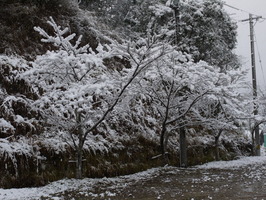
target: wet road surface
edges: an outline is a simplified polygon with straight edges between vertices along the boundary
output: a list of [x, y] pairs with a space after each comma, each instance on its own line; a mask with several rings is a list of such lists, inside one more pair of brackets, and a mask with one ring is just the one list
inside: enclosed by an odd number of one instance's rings
[[129, 199], [146, 200], [163, 199], [168, 200], [172, 199], [183, 200], [206, 200], [210, 199], [217, 200], [261, 200], [266, 199], [266, 163], [264, 164], [251, 164], [243, 167], [239, 167], [231, 169], [207, 169], [191, 168], [183, 169], [170, 167], [157, 169], [150, 173], [146, 176], [144, 175], [138, 178], [121, 178], [118, 180], [103, 182], [95, 184], [85, 196], [75, 192], [65, 193], [65, 197], [72, 197], [75, 199], [106, 199], [125, 200]]
[[244, 157], [238, 160], [225, 162], [214, 162], [192, 168], [182, 169], [174, 167], [164, 167], [151, 169], [146, 171], [130, 175], [111, 178], [104, 178], [94, 179], [90, 178], [80, 179], [65, 179], [53, 182], [45, 186], [36, 188], [6, 189], [0, 189], [0, 200], [92, 200], [100, 200], [104, 199], [117, 200], [173, 200], [207, 200], [211, 199], [216, 200], [266, 200], [266, 156], [258, 157]]

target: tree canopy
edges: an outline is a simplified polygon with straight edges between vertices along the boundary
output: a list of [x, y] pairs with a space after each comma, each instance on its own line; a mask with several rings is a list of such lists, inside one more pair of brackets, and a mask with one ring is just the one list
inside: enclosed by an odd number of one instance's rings
[[[192, 55], [195, 62], [203, 60], [212, 65], [217, 66], [223, 70], [230, 68], [236, 68], [240, 66], [237, 56], [232, 52], [236, 45], [237, 25], [230, 17], [228, 13], [223, 8], [223, 2], [220, 0], [190, 0], [188, 1], [181, 1], [179, 6], [180, 20], [179, 24], [180, 28], [178, 49]], [[172, 1], [159, 0], [153, 1], [149, 0], [139, 1], [113, 1], [89, 1], [87, 8], [88, 9], [94, 12], [112, 27], [122, 29], [126, 34], [131, 32], [132, 37], [136, 36], [136, 33], [142, 34], [149, 32], [160, 34], [163, 40], [167, 40], [173, 43], [175, 42], [175, 20], [173, 14], [173, 10], [170, 3]]]

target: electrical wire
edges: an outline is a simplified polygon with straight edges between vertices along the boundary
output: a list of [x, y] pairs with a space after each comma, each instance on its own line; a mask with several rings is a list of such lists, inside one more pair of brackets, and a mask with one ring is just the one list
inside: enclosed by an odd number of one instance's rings
[[[223, 5], [236, 10], [242, 12], [249, 14], [250, 14], [257, 17], [261, 17], [261, 19], [263, 19], [262, 23], [265, 19], [266, 21], [266, 18], [264, 18], [259, 15], [254, 14], [248, 11], [238, 8], [234, 6], [232, 6], [226, 3], [223, 3]], [[179, 2], [185, 6], [187, 6], [196, 10], [200, 9], [198, 8], [193, 6], [186, 2], [181, 2], [183, 1]]]
[[[257, 19], [254, 25], [255, 26], [257, 22], [260, 22], [261, 23], [265, 21], [266, 19], [266, 18], [260, 16], [247, 11], [236, 7], [234, 6], [232, 6], [226, 3], [223, 3], [223, 5], [238, 11], [253, 15], [253, 16], [257, 17]], [[255, 34], [255, 30], [254, 32], [255, 42], [258, 54], [259, 61], [260, 67], [262, 71], [263, 79], [265, 85], [266, 87], [266, 81], [263, 68], [262, 66], [262, 62], [260, 52], [258, 46], [257, 39]], [[186, 2], [179, 2], [186, 6], [188, 6], [194, 9], [199, 9], [195, 7], [190, 5]], [[262, 21], [259, 21], [259, 19], [262, 19]], [[241, 20], [240, 22], [242, 22]]]
[[[255, 21], [254, 26], [259, 22], [260, 23], [264, 22], [266, 19], [266, 18], [263, 17], [255, 14], [253, 14], [249, 12], [238, 8], [227, 4], [225, 2], [224, 5], [231, 8], [241, 12], [248, 13], [250, 15], [256, 16], [253, 18], [257, 20]], [[257, 38], [255, 33], [255, 29], [254, 31], [254, 35], [256, 48], [258, 53], [257, 53], [259, 61], [259, 64], [261, 69], [263, 81], [263, 82], [266, 87], [266, 81], [264, 72], [262, 64], [261, 56], [258, 45]], [[238, 22], [247, 22], [250, 20], [246, 19], [248, 20], [242, 20]], [[263, 20], [258, 20], [261, 19]]]
[[[260, 17], [260, 16], [247, 11], [233, 6], [229, 5], [225, 3], [224, 4], [224, 5], [231, 8], [245, 13], [250, 14], [255, 16]], [[263, 19], [265, 19], [264, 17]]]
[[243, 10], [230, 5], [226, 4], [225, 2], [224, 5], [231, 8], [242, 12], [249, 13], [249, 12]]
[[249, 14], [254, 15], [252, 16], [260, 17], [260, 18], [264, 20], [262, 22], [266, 20], [266, 18], [262, 17], [259, 15], [254, 14], [250, 12], [236, 7], [229, 5], [226, 3], [222, 4], [224, 5], [231, 8], [236, 10], [239, 11]]
[[252, 14], [250, 12], [237, 8], [233, 6], [229, 5], [225, 3], [224, 4], [224, 5], [233, 9], [243, 12], [250, 14]]
[[266, 87], [266, 81], [263, 68], [262, 63], [261, 57], [258, 45], [257, 38], [254, 30], [254, 34], [255, 42], [258, 54], [259, 60], [260, 65], [263, 77], [263, 80]]

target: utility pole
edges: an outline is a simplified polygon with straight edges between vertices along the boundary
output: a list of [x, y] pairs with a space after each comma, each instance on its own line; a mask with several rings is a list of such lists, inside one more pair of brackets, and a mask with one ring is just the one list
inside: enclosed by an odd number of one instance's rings
[[[249, 21], [250, 27], [250, 38], [251, 54], [251, 58], [252, 76], [253, 96], [254, 101], [257, 97], [257, 88], [256, 69], [255, 56], [254, 37], [254, 24], [253, 20], [257, 20], [263, 17], [259, 16], [255, 17], [254, 18], [252, 14], [249, 14], [249, 19], [242, 20], [242, 22]], [[260, 156], [260, 140], [259, 129], [259, 125], [255, 130], [255, 156]], [[254, 104], [254, 112], [253, 110], [254, 115], [257, 115], [258, 113], [257, 106], [255, 102]]]
[[[180, 146], [179, 151], [180, 159], [179, 157], [180, 163], [180, 167], [182, 167], [186, 168], [188, 164], [187, 155], [187, 149], [186, 134], [185, 127], [181, 127], [180, 129], [179, 127], [179, 142]], [[176, 47], [177, 47], [180, 41], [180, 0], [173, 0], [171, 7], [174, 11], [175, 25], [175, 41]]]

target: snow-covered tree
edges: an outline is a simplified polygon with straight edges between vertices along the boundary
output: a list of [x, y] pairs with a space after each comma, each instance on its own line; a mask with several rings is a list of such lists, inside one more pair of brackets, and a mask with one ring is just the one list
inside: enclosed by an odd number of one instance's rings
[[[132, 84], [154, 61], [163, 56], [167, 52], [162, 44], [153, 39], [147, 40], [143, 46], [133, 43], [122, 45], [99, 45], [97, 49], [97, 53], [90, 49], [88, 45], [79, 48], [81, 37], [79, 37], [73, 45], [73, 41], [75, 34], [66, 35], [68, 30], [58, 26], [51, 17], [48, 22], [54, 29], [55, 35], [51, 36], [39, 26], [34, 28], [44, 37], [42, 41], [52, 43], [59, 49], [55, 51], [49, 51], [45, 54], [37, 57], [32, 64], [33, 68], [23, 75], [28, 77], [31, 82], [43, 87], [43, 94], [41, 98], [35, 102], [36, 106], [44, 110], [48, 125], [53, 131], [55, 126], [57, 130], [61, 130], [68, 133], [77, 155], [77, 178], [82, 177], [82, 162], [83, 148], [89, 135], [96, 131], [97, 133], [97, 128], [116, 107], [122, 103], [127, 90]], [[130, 61], [130, 67], [121, 69], [113, 69], [104, 64], [106, 59], [109, 59], [115, 56], [124, 57]]]
[[[175, 52], [165, 57], [157, 62], [156, 68], [152, 68], [146, 73], [146, 77], [143, 85], [147, 85], [147, 95], [151, 97], [160, 116], [161, 129], [160, 138], [161, 152], [165, 161], [165, 155], [169, 134], [175, 132], [179, 132], [180, 136], [180, 144], [181, 158], [186, 157], [185, 152], [185, 131], [186, 127], [192, 127], [198, 125], [204, 126], [205, 125], [213, 126], [215, 130], [226, 129], [233, 128], [228, 124], [234, 123], [233, 118], [239, 118], [243, 112], [240, 105], [241, 100], [240, 91], [240, 81], [243, 76], [242, 71], [233, 71], [226, 73], [221, 73], [219, 69], [216, 69], [205, 62], [196, 63], [189, 61], [190, 57], [179, 52]], [[222, 120], [231, 117], [230, 123]], [[183, 162], [185, 166], [186, 161]]]
[[[258, 134], [260, 131], [263, 132], [266, 121], [266, 119], [265, 114], [266, 116], [265, 109], [265, 92], [260, 90], [257, 93], [257, 97], [254, 97], [253, 94], [253, 89], [250, 88], [250, 93], [247, 93], [250, 102], [249, 105], [246, 106], [246, 112], [249, 113], [250, 116], [248, 122], [251, 135], [253, 149], [252, 150], [252, 154], [255, 155], [256, 155], [256, 151], [260, 150], [261, 140], [260, 142], [261, 139]], [[260, 141], [259, 143], [257, 142]]]
[[[223, 2], [220, 0], [190, 0], [186, 1], [180, 1], [179, 6], [180, 20], [178, 26], [180, 31], [178, 34], [180, 38], [178, 38], [179, 44], [177, 48], [182, 51], [192, 55], [195, 62], [203, 60], [214, 66], [219, 66], [222, 71], [225, 71], [230, 68], [238, 68], [240, 65], [238, 57], [234, 54], [233, 50], [236, 46], [237, 24], [232, 20], [227, 12], [223, 8]], [[161, 39], [165, 41], [175, 43], [175, 29], [176, 25], [171, 6], [172, 1], [163, 0], [121, 1], [114, 0], [108, 1], [104, 0], [102, 1], [87, 1], [87, 9], [88, 9], [94, 12], [110, 25], [119, 29], [128, 36], [133, 37], [138, 37], [148, 32], [156, 32], [156, 34], [161, 34]]]
[[95, 0], [81, 0], [81, 6], [91, 11], [100, 18], [99, 19], [103, 21], [111, 27], [123, 29], [124, 31], [128, 28], [142, 33], [145, 29], [147, 24], [150, 19], [151, 11], [147, 8], [155, 1], [146, 0], [142, 1], [136, 0], [99, 0], [101, 1]]
[[[207, 62], [212, 65], [218, 66], [225, 70], [230, 67], [237, 67], [235, 62], [236, 60], [235, 56], [232, 51], [235, 47], [236, 44], [237, 26], [223, 8], [223, 2], [219, 0], [206, 0], [204, 1], [189, 1], [188, 6], [184, 5], [184, 11], [181, 15], [181, 45], [183, 50], [188, 49], [193, 55], [195, 61], [202, 60]], [[191, 47], [196, 49], [189, 49]]]
[[219, 80], [217, 83], [214, 95], [209, 99], [203, 98], [197, 105], [197, 111], [195, 117], [203, 128], [210, 131], [213, 135], [215, 140], [216, 155], [216, 159], [219, 160], [219, 151], [218, 147], [220, 138], [223, 132], [236, 133], [245, 131], [245, 127], [243, 126], [250, 117], [250, 114], [246, 112], [246, 105], [250, 104], [249, 100], [242, 91], [247, 83], [244, 77], [245, 77], [246, 71], [236, 70], [231, 70], [226, 73], [219, 73]]
[[[223, 8], [223, 2], [220, 0], [190, 0], [188, 1], [180, 1], [179, 11], [180, 15], [179, 18], [180, 18], [178, 26], [180, 31], [178, 34], [179, 35], [177, 48], [182, 51], [192, 55], [195, 62], [202, 60], [207, 62], [211, 65], [220, 67], [223, 72], [230, 68], [238, 68], [240, 65], [237, 56], [232, 52], [236, 45], [237, 26]], [[166, 41], [171, 42], [174, 44], [176, 35], [175, 30], [176, 25], [171, 7], [171, 1], [142, 1], [147, 3], [146, 8], [143, 8], [139, 5], [134, 5], [139, 8], [134, 16], [131, 9], [132, 18], [142, 22], [137, 23], [142, 25], [142, 32], [148, 31], [149, 32], [156, 32], [157, 34], [161, 34], [161, 38]]]

